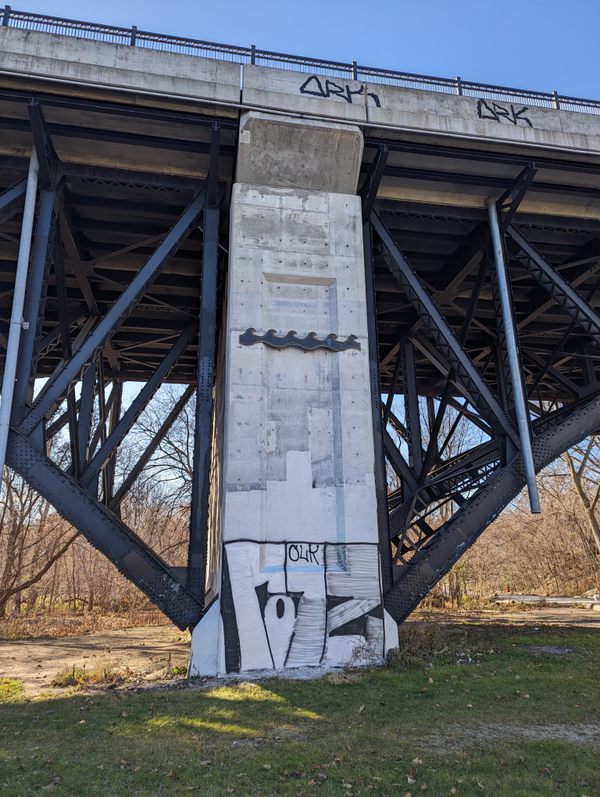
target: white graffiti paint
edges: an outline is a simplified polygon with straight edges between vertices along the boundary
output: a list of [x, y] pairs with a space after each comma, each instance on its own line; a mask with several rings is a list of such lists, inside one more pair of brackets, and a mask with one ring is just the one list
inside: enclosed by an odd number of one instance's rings
[[243, 670], [328, 665], [350, 660], [358, 646], [367, 646], [375, 657], [384, 655], [384, 631], [379, 578], [378, 550], [375, 544], [340, 544], [305, 542], [260, 543], [240, 539], [225, 544], [226, 565], [224, 569], [221, 602], [225, 648], [225, 665], [228, 672]]

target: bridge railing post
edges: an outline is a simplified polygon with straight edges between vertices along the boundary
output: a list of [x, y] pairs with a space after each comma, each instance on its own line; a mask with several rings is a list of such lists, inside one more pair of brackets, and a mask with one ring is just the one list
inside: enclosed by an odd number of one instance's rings
[[560, 102], [558, 93], [555, 89], [552, 93], [552, 98], [554, 109], [559, 110], [560, 110]]
[[2, 26], [8, 26], [9, 24], [10, 17], [11, 13], [11, 6], [7, 5], [5, 5], [2, 15]]
[[251, 50], [250, 61], [251, 65], [255, 65], [256, 59], [256, 47], [253, 43], [251, 46]]
[[130, 44], [131, 46], [135, 46], [136, 44], [137, 30], [137, 26], [133, 25], [132, 24], [131, 31], [130, 40]]
[[463, 94], [462, 80], [460, 76], [456, 76], [456, 94], [462, 96]]

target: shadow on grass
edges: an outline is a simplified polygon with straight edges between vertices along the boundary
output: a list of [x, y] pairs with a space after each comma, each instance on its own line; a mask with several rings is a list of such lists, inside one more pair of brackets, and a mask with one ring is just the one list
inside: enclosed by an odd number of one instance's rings
[[[600, 695], [597, 688], [597, 662], [600, 651], [600, 635], [584, 629], [511, 629], [504, 626], [480, 631], [457, 626], [429, 649], [422, 642], [418, 661], [391, 668], [359, 672], [349, 677], [329, 676], [316, 681], [273, 680], [225, 684], [208, 690], [196, 687], [103, 693], [83, 692], [72, 697], [0, 704], [0, 793], [12, 796], [43, 789], [62, 795], [136, 795], [177, 794], [198, 790], [204, 795], [285, 795], [365, 793], [404, 794], [410, 789], [427, 794], [446, 794], [454, 787], [458, 794], [545, 795], [567, 784], [560, 794], [600, 793], [598, 745], [584, 728], [600, 727]], [[570, 656], [532, 655], [530, 648], [570, 647]], [[542, 726], [557, 727], [556, 737], [535, 733]], [[572, 741], [564, 728], [575, 728]]]

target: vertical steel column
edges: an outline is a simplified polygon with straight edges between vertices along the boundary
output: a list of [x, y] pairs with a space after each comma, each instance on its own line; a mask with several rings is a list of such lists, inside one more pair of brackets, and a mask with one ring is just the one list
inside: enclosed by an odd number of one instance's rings
[[363, 225], [363, 240], [364, 254], [369, 364], [374, 445], [374, 469], [377, 509], [378, 532], [381, 568], [382, 587], [384, 593], [391, 588], [393, 581], [393, 570], [389, 526], [387, 486], [381, 405], [381, 392], [377, 332], [375, 284], [372, 232], [371, 224], [367, 220]]
[[419, 401], [416, 378], [416, 366], [413, 342], [407, 339], [401, 344], [403, 372], [405, 423], [409, 433], [409, 464], [419, 482], [423, 467], [423, 456], [420, 411]]
[[206, 561], [207, 555], [210, 477], [213, 419], [213, 389], [215, 368], [218, 247], [218, 238], [220, 217], [218, 176], [220, 137], [219, 125], [214, 124], [211, 135], [207, 198], [203, 216], [203, 238], [199, 336], [198, 345], [196, 398], [191, 512], [188, 554], [187, 588], [203, 603], [205, 595]]
[[18, 368], [18, 359], [23, 322], [23, 310], [28, 279], [29, 261], [33, 228], [39, 169], [37, 155], [34, 148], [31, 154], [19, 244], [19, 248], [5, 362], [0, 401], [0, 483], [2, 478], [6, 452], [15, 387], [15, 379]]
[[[112, 454], [105, 465], [104, 472], [104, 482], [103, 503], [109, 505], [113, 497], [117, 455], [119, 446], [115, 446]], [[113, 381], [113, 390], [116, 391], [115, 398], [110, 409], [109, 424], [109, 436], [114, 433], [121, 417], [123, 382], [122, 380]]]
[[508, 271], [505, 256], [503, 243], [497, 211], [496, 202], [492, 197], [486, 201], [493, 245], [496, 270], [509, 365], [521, 451], [529, 497], [531, 512], [536, 513], [541, 512], [537, 487], [534, 459], [532, 450], [528, 409], [520, 366], [518, 339], [513, 311]]
[[93, 362], [85, 371], [81, 383], [81, 391], [79, 408], [78, 429], [78, 440], [79, 462], [83, 468], [88, 458], [88, 446], [89, 446], [95, 394], [96, 368]]
[[28, 325], [22, 336], [16, 380], [13, 408], [13, 414], [19, 420], [24, 412], [31, 386], [31, 379], [34, 372], [35, 344], [38, 333], [38, 327], [47, 267], [47, 259], [53, 216], [55, 197], [55, 191], [42, 189], [40, 196], [36, 229], [24, 316], [24, 320]]
[[[68, 360], [72, 355], [71, 337], [69, 315], [69, 309], [62, 249], [58, 245], [55, 249], [54, 270], [58, 303], [60, 336], [63, 359]], [[69, 438], [71, 454], [71, 472], [77, 479], [81, 472], [81, 462], [79, 458], [77, 404], [73, 385], [66, 395], [69, 429]]]

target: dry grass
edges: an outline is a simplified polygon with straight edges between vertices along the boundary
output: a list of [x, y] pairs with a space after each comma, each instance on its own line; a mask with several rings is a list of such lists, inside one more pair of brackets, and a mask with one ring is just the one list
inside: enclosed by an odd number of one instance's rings
[[22, 683], [18, 679], [6, 678], [0, 678], [0, 703], [18, 702], [23, 700], [24, 695]]
[[[97, 688], [103, 689], [140, 683], [147, 680], [144, 672], [134, 670], [127, 666], [120, 665], [110, 662], [101, 662], [89, 668], [85, 665], [81, 666], [74, 665], [63, 670], [56, 675], [51, 682], [52, 687], [61, 689]], [[187, 675], [187, 667], [179, 665], [171, 665], [171, 657], [159, 676], [161, 680], [167, 681], [181, 679]]]
[[412, 622], [404, 624], [399, 630], [399, 647], [389, 651], [387, 665], [395, 670], [402, 670], [410, 666], [449, 663], [463, 664], [471, 663], [485, 654], [490, 655], [494, 653], [498, 643], [512, 633], [514, 629], [490, 626], [488, 631], [484, 625], [477, 628], [477, 632], [473, 634], [473, 626], [459, 624], [445, 625], [429, 621], [422, 622]]
[[156, 608], [143, 608], [111, 613], [91, 612], [77, 612], [67, 611], [48, 614], [44, 612], [21, 615], [13, 615], [6, 618], [0, 618], [0, 639], [12, 640], [49, 637], [61, 637], [120, 630], [132, 627], [163, 625], [168, 622], [163, 614]]
[[128, 667], [120, 668], [111, 663], [99, 664], [91, 669], [75, 666], [57, 674], [50, 684], [56, 688], [67, 688], [89, 686], [108, 688], [122, 685], [130, 681], [140, 679], [141, 675], [132, 671]]

